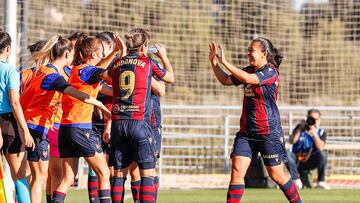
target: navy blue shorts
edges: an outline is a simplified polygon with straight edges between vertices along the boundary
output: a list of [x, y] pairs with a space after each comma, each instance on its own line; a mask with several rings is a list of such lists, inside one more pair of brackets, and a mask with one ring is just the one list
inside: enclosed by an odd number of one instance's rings
[[160, 126], [158, 127], [152, 128], [153, 133], [155, 141], [156, 141], [156, 150], [157, 154], [156, 157], [159, 158], [160, 158], [162, 138], [162, 127]]
[[234, 142], [233, 146], [233, 150], [230, 157], [239, 156], [243, 156], [248, 157], [252, 159], [257, 157], [259, 151], [266, 166], [275, 166], [281, 164], [282, 162], [287, 163], [287, 157], [285, 147], [284, 137], [282, 133], [278, 132], [274, 134], [266, 135], [254, 135], [244, 134], [237, 132]]
[[58, 143], [59, 148], [60, 158], [70, 158], [89, 157], [93, 157], [97, 153], [102, 153], [101, 142], [100, 138], [93, 133], [92, 129], [88, 129], [76, 127], [65, 126], [61, 125], [59, 130]]
[[20, 136], [20, 132], [21, 134], [22, 132], [18, 127], [17, 121], [16, 120], [12, 112], [10, 113], [0, 114], [0, 122], [1, 134], [3, 138], [3, 145], [2, 150], [5, 155], [8, 154], [15, 154], [26, 151], [25, 147], [22, 143]]
[[93, 124], [92, 127], [93, 133], [100, 139], [101, 143], [102, 150], [107, 154], [111, 153], [110, 152], [110, 144], [103, 141], [103, 138], [102, 138], [104, 130], [104, 125], [99, 125]]
[[114, 165], [115, 169], [120, 169], [128, 167], [133, 161], [137, 162], [140, 169], [151, 169], [155, 168], [157, 152], [156, 151], [156, 141], [154, 138], [152, 129], [149, 123], [144, 121], [130, 120], [121, 120], [112, 122], [110, 143], [111, 149], [109, 160], [110, 167]]
[[47, 138], [47, 133], [45, 133], [31, 129], [29, 129], [30, 133], [31, 134], [33, 138], [35, 143], [35, 148], [33, 152], [31, 148], [27, 148], [28, 155], [27, 156], [27, 160], [30, 161], [37, 162], [40, 160], [44, 161], [48, 161], [50, 157], [49, 154], [49, 141]]

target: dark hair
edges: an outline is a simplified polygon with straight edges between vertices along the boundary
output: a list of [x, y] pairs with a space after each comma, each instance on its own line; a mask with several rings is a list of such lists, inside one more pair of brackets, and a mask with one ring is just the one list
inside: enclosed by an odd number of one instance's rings
[[79, 51], [78, 49], [80, 55], [81, 61], [84, 62], [87, 60], [92, 53], [98, 51], [99, 45], [102, 46], [101, 40], [95, 37], [88, 37], [83, 40], [82, 41], [79, 47]]
[[125, 43], [130, 53], [133, 52], [138, 52], [141, 47], [142, 46], [147, 44], [151, 37], [150, 35], [150, 31], [146, 29], [139, 28], [135, 28], [131, 30], [126, 34], [125, 35]]
[[100, 33], [99, 32], [96, 36], [96, 38], [97, 38], [108, 44], [112, 44], [114, 43], [115, 35], [113, 32], [105, 31]]
[[38, 66], [45, 65], [56, 59], [60, 57], [67, 51], [71, 52], [73, 47], [71, 42], [69, 40], [58, 35], [55, 35], [48, 40], [41, 49], [37, 51], [32, 54], [29, 60], [31, 63], [35, 63]]
[[0, 53], [3, 53], [5, 49], [6, 48], [10, 46], [11, 46], [11, 39], [10, 35], [6, 32], [4, 31], [0, 31]]
[[77, 41], [77, 40], [86, 38], [88, 36], [83, 32], [80, 31], [76, 32], [70, 35], [67, 39], [71, 41]]
[[321, 115], [321, 114], [319, 110], [317, 109], [312, 109], [308, 110], [307, 114], [308, 118], [312, 113], [318, 113], [320, 117]]
[[267, 39], [262, 37], [258, 37], [252, 41], [252, 43], [257, 42], [259, 43], [262, 49], [263, 53], [265, 53], [267, 57], [267, 61], [272, 64], [276, 67], [279, 68], [283, 58], [283, 56], [279, 50], [273, 46], [272, 42], [271, 41]]
[[45, 44], [46, 44], [47, 40], [40, 40], [34, 43], [35, 44], [30, 45], [27, 47], [31, 54], [32, 54], [37, 51], [41, 50]]

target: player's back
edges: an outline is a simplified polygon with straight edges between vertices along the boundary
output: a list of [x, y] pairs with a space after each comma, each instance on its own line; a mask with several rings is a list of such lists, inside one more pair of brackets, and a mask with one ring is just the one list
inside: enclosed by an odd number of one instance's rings
[[152, 73], [151, 64], [150, 58], [140, 54], [134, 53], [135, 54], [130, 54], [122, 58], [115, 61], [115, 67], [112, 73], [113, 88], [114, 92], [113, 97], [113, 107], [112, 111], [113, 115], [113, 120], [145, 120], [149, 121], [151, 113], [151, 104], [150, 100], [151, 86], [151, 77]]

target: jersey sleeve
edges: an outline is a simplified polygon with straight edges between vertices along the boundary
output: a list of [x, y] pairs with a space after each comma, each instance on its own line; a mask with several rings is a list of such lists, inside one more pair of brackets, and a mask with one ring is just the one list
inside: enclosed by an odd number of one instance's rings
[[20, 88], [20, 75], [17, 71], [15, 67], [12, 67], [10, 70], [9, 74], [9, 78], [8, 89], [11, 90], [19, 90]]
[[165, 76], [167, 72], [166, 69], [163, 68], [161, 64], [157, 61], [151, 58], [150, 57], [150, 61], [153, 75], [160, 79], [161, 79]]
[[102, 73], [105, 72], [105, 69], [99, 68], [94, 67], [96, 66], [87, 66], [82, 69], [81, 70], [80, 75], [80, 79], [84, 82], [91, 85], [101, 81], [102, 79], [98, 76]]
[[277, 77], [277, 71], [273, 68], [266, 65], [263, 69], [263, 70], [257, 72], [254, 74], [258, 77], [259, 81], [259, 85], [270, 85], [274, 83], [276, 81]]
[[44, 79], [41, 84], [41, 88], [47, 91], [53, 90], [58, 91], [63, 93], [64, 90], [70, 85], [65, 79], [65, 78], [58, 73], [54, 73], [47, 75]]

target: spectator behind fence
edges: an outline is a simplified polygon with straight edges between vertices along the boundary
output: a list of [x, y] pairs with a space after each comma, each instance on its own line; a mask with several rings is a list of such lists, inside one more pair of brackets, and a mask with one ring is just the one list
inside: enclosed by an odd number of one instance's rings
[[311, 182], [306, 184], [308, 178], [299, 178], [299, 173], [301, 177], [307, 176], [309, 170], [317, 169], [318, 171], [317, 183], [316, 188], [329, 189], [331, 188], [326, 184], [325, 179], [326, 170], [327, 162], [327, 151], [324, 149], [326, 140], [326, 134], [324, 129], [320, 128], [320, 120], [321, 114], [319, 110], [315, 109], [309, 109], [307, 116], [307, 120], [302, 120], [295, 128], [290, 136], [289, 140], [292, 145], [292, 151], [288, 151], [288, 161], [289, 161], [287, 165], [292, 177], [292, 178], [298, 187], [301, 188], [304, 182], [304, 186], [311, 187]]

